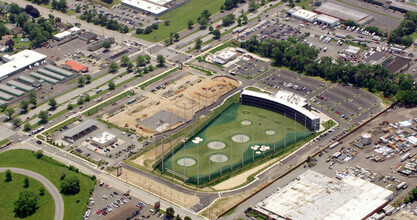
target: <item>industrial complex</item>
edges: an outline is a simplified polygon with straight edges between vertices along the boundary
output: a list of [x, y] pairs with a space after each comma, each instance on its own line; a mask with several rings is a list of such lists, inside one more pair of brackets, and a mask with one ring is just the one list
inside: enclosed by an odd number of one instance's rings
[[345, 176], [341, 179], [331, 178], [311, 170], [308, 170], [299, 176], [291, 183], [269, 196], [254, 207], [255, 211], [261, 213], [271, 219], [353, 219], [365, 219], [382, 210], [393, 198], [393, 192], [369, 182], [353, 176]]

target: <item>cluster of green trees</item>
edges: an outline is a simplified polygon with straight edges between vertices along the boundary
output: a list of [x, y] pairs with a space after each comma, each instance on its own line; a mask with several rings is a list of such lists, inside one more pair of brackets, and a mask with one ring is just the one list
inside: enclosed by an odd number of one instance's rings
[[236, 6], [240, 3], [245, 3], [245, 0], [225, 0], [225, 2], [221, 7], [220, 9], [222, 10], [227, 9], [225, 10], [230, 10], [236, 7], [238, 7]]
[[51, 5], [53, 10], [54, 9], [58, 10], [64, 13], [66, 13], [68, 7], [67, 4], [66, 0], [62, 0], [56, 1], [57, 0], [52, 0]]
[[228, 26], [234, 23], [235, 19], [235, 15], [232, 13], [233, 14], [229, 14], [222, 18], [222, 22], [223, 26]]
[[410, 35], [414, 33], [416, 31], [417, 25], [417, 12], [408, 12], [405, 14], [405, 18], [395, 30], [391, 32], [388, 41], [390, 43], [401, 44], [407, 46], [407, 47], [412, 45], [413, 41], [413, 39]]
[[413, 188], [406, 196], [403, 200], [403, 201], [405, 204], [412, 203], [417, 199], [417, 188]]
[[45, 4], [46, 5], [50, 3], [50, 0], [32, 0], [31, 2], [35, 4], [41, 5], [39, 4]]
[[170, 34], [169, 39], [168, 37], [165, 41], [166, 45], [170, 45], [174, 43], [172, 42], [177, 42], [179, 40], [180, 36], [179, 34], [175, 32], [175, 33], [173, 32], [171, 33]]
[[136, 30], [136, 34], [148, 34], [152, 33], [153, 30], [158, 30], [159, 26], [157, 23], [153, 23], [153, 24], [146, 27], [145, 29], [141, 28], [137, 28]]
[[108, 4], [112, 4], [113, 2], [113, 0], [100, 0], [103, 2]]
[[127, 26], [123, 25], [122, 25], [115, 20], [113, 19], [108, 19], [108, 17], [102, 14], [98, 14], [95, 10], [89, 9], [91, 10], [86, 10], [80, 15], [80, 19], [83, 20], [87, 21], [89, 23], [94, 23], [95, 25], [99, 25], [105, 27], [110, 30], [114, 30], [118, 31], [122, 33], [126, 33], [129, 32], [129, 28]]
[[[211, 14], [208, 10], [204, 10], [201, 14], [197, 19], [197, 23], [200, 25], [200, 29], [206, 29], [210, 21], [210, 18]], [[189, 20], [188, 23], [188, 29], [192, 29], [193, 25], [195, 24], [193, 20]]]
[[367, 65], [361, 64], [354, 66], [350, 63], [339, 60], [335, 63], [331, 57], [323, 57], [318, 61], [318, 50], [308, 46], [298, 41], [295, 37], [291, 37], [286, 41], [277, 41], [269, 39], [262, 42], [258, 41], [255, 36], [241, 43], [241, 47], [247, 50], [261, 55], [273, 59], [273, 65], [278, 66], [284, 66], [290, 68], [291, 70], [306, 74], [310, 76], [319, 76], [327, 80], [347, 84], [351, 84], [358, 87], [366, 88], [371, 92], [383, 92], [384, 96], [391, 97], [393, 101], [399, 101], [405, 104], [417, 104], [417, 93], [416, 88], [413, 84], [414, 81], [411, 75], [399, 74], [398, 75], [390, 74], [387, 69], [379, 65]]
[[26, 5], [25, 10], [25, 12], [31, 15], [32, 17], [37, 18], [41, 15], [40, 14], [39, 10], [31, 5]]

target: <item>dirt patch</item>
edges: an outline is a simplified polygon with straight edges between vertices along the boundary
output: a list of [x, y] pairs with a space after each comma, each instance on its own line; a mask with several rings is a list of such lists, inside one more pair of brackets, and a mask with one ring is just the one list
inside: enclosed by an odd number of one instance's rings
[[218, 216], [224, 212], [229, 209], [234, 205], [246, 198], [257, 191], [259, 189], [269, 183], [265, 182], [255, 188], [247, 191], [243, 193], [231, 196], [221, 198], [215, 201], [212, 205], [208, 207], [202, 212], [200, 214], [210, 219], [217, 219]]
[[[119, 177], [122, 179], [140, 187], [164, 198], [171, 201], [173, 203], [184, 207], [189, 208], [195, 205], [199, 202], [199, 198], [196, 196], [187, 194], [180, 192], [151, 179], [145, 177], [134, 172], [130, 171], [126, 169], [123, 169], [123, 174]], [[112, 174], [115, 175], [115, 173]]]
[[280, 157], [273, 159], [266, 163], [264, 163], [258, 166], [244, 172], [238, 175], [232, 177], [216, 185], [212, 186], [212, 188], [219, 191], [223, 190], [227, 190], [235, 188], [246, 182], [249, 176], [250, 176], [265, 168], [270, 166], [282, 158]]
[[[174, 89], [176, 95], [168, 98], [164, 98], [157, 94], [148, 92], [146, 95], [147, 99], [141, 101], [133, 104], [126, 107], [126, 109], [110, 117], [103, 116], [107, 121], [120, 127], [131, 128], [136, 129], [136, 133], [137, 133], [145, 137], [151, 136], [159, 132], [143, 125], [141, 121], [163, 110], [167, 111], [173, 114], [189, 120], [193, 117], [196, 112], [216, 101], [224, 94], [239, 86], [239, 82], [233, 79], [226, 77], [216, 77], [214, 78], [206, 78], [197, 80], [197, 81], [188, 83], [186, 89], [181, 83], [177, 83], [181, 88]], [[172, 129], [180, 125], [185, 122], [181, 122], [167, 127], [163, 130]]]

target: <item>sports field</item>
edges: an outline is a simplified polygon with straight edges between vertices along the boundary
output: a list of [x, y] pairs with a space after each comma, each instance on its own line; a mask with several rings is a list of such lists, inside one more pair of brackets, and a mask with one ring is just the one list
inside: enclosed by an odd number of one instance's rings
[[[149, 41], [154, 42], [158, 42], [168, 38], [170, 33], [180, 32], [188, 27], [188, 21], [193, 20], [195, 24], [198, 18], [204, 10], [208, 10], [212, 15], [216, 13], [220, 10], [221, 5], [224, 4], [224, 0], [209, 0], [211, 1], [203, 0], [191, 0], [190, 2], [159, 17], [159, 19], [166, 21], [170, 21], [169, 27], [160, 23], [158, 30], [153, 30], [153, 32], [147, 35], [143, 34], [138, 35], [134, 34], [134, 36]], [[152, 38], [156, 34], [156, 39]]]
[[169, 146], [165, 146], [164, 160], [157, 163], [157, 167], [160, 171], [164, 167], [165, 172], [175, 173], [177, 178], [183, 179], [185, 174], [186, 182], [194, 184], [200, 184], [205, 183], [212, 179], [267, 155], [275, 151], [279, 151], [295, 142], [310, 136], [312, 132], [299, 123], [287, 117], [267, 110], [255, 107], [234, 103], [224, 110], [221, 114], [205, 127], [199, 129], [198, 124], [194, 127], [196, 134], [188, 140], [185, 144], [181, 145], [171, 152]]

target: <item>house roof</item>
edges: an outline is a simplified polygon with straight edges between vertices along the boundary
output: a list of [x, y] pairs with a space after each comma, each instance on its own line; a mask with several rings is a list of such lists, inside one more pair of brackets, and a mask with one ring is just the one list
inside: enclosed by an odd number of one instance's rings
[[65, 64], [69, 66], [70, 66], [70, 68], [78, 72], [83, 71], [87, 71], [88, 69], [89, 68], [81, 64], [74, 62], [70, 60], [67, 60]]

